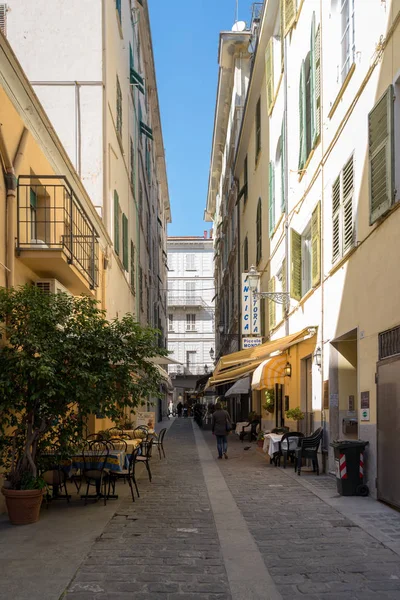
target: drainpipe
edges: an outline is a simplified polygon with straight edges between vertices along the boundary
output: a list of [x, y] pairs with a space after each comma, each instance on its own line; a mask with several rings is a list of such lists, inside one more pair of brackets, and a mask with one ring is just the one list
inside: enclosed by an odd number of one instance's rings
[[28, 130], [24, 128], [18, 147], [13, 164], [11, 161], [3, 135], [2, 127], [0, 124], [0, 152], [5, 168], [6, 198], [6, 264], [6, 282], [7, 288], [13, 287], [15, 278], [15, 204], [17, 184], [17, 178], [16, 173], [18, 173], [27, 142]]

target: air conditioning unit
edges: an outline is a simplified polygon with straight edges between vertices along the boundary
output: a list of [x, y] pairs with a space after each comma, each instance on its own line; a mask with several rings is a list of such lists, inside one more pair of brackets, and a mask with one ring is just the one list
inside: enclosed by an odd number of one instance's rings
[[66, 293], [72, 295], [67, 288], [66, 288], [56, 279], [41, 279], [34, 282], [34, 285], [39, 288], [42, 292], [47, 294], [51, 293], [55, 294], [60, 293]]

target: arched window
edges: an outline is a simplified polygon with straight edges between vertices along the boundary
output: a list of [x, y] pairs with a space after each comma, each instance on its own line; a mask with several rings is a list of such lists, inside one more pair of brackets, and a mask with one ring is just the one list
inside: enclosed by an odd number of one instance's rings
[[261, 198], [259, 198], [257, 207], [256, 226], [256, 261], [257, 265], [260, 262], [262, 254], [262, 215]]
[[244, 241], [243, 254], [243, 267], [244, 271], [248, 271], [249, 267], [248, 254], [248, 240], [247, 235]]

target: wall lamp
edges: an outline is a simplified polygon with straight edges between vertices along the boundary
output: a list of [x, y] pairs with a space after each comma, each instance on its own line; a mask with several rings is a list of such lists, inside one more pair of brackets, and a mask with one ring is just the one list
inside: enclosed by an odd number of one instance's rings
[[290, 363], [288, 362], [287, 362], [285, 367], [284, 368], [284, 372], [285, 376], [290, 377], [291, 377], [292, 373], [292, 367]]
[[321, 367], [322, 363], [322, 352], [321, 347], [317, 347], [314, 353], [315, 364], [319, 367]]

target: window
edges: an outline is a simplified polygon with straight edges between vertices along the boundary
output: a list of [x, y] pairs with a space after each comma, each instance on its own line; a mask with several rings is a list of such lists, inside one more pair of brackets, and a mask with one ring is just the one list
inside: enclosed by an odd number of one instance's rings
[[275, 168], [274, 163], [270, 160], [269, 167], [269, 196], [268, 200], [269, 218], [269, 237], [271, 238], [274, 232], [275, 226]]
[[388, 211], [393, 204], [395, 197], [394, 168], [393, 169], [394, 157], [394, 90], [391, 84], [369, 114], [368, 119], [369, 164], [370, 174], [369, 182], [370, 188], [370, 226], [374, 223], [383, 215]]
[[266, 81], [267, 110], [269, 115], [271, 115], [273, 107], [274, 99], [274, 68], [273, 45], [273, 38], [272, 35], [267, 45], [265, 57]]
[[262, 254], [262, 215], [261, 198], [259, 198], [257, 207], [256, 226], [256, 261], [257, 265], [260, 262]]
[[131, 239], [130, 266], [130, 280], [131, 290], [133, 295], [136, 295], [136, 283], [135, 279], [136, 275], [135, 262], [135, 246], [132, 240]]
[[185, 270], [188, 271], [194, 271], [196, 270], [195, 261], [195, 254], [186, 254], [185, 257]]
[[285, 212], [286, 208], [285, 183], [285, 170], [286, 166], [285, 162], [286, 143], [285, 124], [285, 120], [283, 119], [281, 128], [280, 145], [280, 159], [281, 191], [281, 213]]
[[[292, 228], [290, 241], [291, 251], [291, 273], [290, 294], [292, 298], [299, 300], [313, 287], [319, 285], [321, 277], [321, 248], [320, 201], [313, 210], [311, 221], [304, 230], [302, 234], [300, 234]], [[282, 289], [286, 288], [286, 264], [282, 270]]]
[[353, 155], [346, 164], [334, 183], [332, 189], [332, 262], [334, 263], [346, 253], [354, 245], [354, 229], [353, 206], [354, 184], [354, 172]]
[[248, 197], [248, 163], [247, 154], [244, 161], [244, 171], [243, 169], [244, 174], [243, 193], [244, 201], [246, 204]]
[[129, 272], [129, 260], [128, 239], [128, 220], [125, 214], [122, 214], [122, 260], [125, 271]]
[[142, 267], [139, 267], [139, 293], [140, 309], [143, 313], [143, 271]]
[[116, 84], [116, 114], [117, 112], [116, 121], [116, 127], [117, 133], [121, 139], [122, 137], [122, 94], [118, 76], [117, 75]]
[[341, 0], [341, 83], [343, 84], [351, 67], [355, 60], [355, 38], [354, 15], [354, 0]]
[[139, 215], [141, 220], [142, 220], [143, 210], [143, 187], [141, 181], [139, 181]]
[[168, 315], [168, 331], [174, 331], [174, 323], [173, 314], [171, 313], [169, 314]]
[[320, 36], [320, 25], [316, 31], [315, 16], [314, 12], [312, 18], [310, 51], [302, 62], [300, 73], [299, 86], [299, 156], [298, 167], [299, 171], [303, 170], [311, 151], [316, 145], [319, 139], [320, 133], [320, 47], [321, 43]]
[[120, 253], [120, 213], [121, 213], [119, 205], [119, 198], [118, 194], [116, 190], [114, 190], [114, 246], [115, 252], [118, 256]]
[[188, 298], [193, 298], [195, 294], [195, 286], [196, 286], [195, 282], [185, 282], [186, 296]]
[[284, 37], [288, 34], [293, 26], [296, 20], [297, 12], [297, 0], [281, 0], [281, 12], [282, 26]]
[[248, 240], [247, 235], [244, 241], [243, 254], [243, 267], [244, 271], [248, 271], [249, 267], [248, 250]]
[[190, 371], [194, 372], [194, 371], [196, 364], [196, 351], [187, 351], [186, 354], [186, 366]]
[[256, 106], [255, 129], [256, 129], [256, 142], [255, 155], [256, 163], [261, 149], [261, 98], [259, 98], [259, 99]]
[[120, 22], [121, 24], [122, 22], [122, 0], [116, 0], [116, 11], [117, 11]]
[[195, 331], [196, 329], [196, 314], [192, 314], [188, 313], [187, 315], [186, 313], [186, 331]]
[[131, 184], [134, 189], [135, 186], [135, 162], [134, 143], [132, 137], [130, 139], [130, 178]]
[[3, 3], [1, 4], [0, 5], [0, 31], [6, 38], [7, 34], [7, 5]]
[[37, 195], [35, 191], [30, 187], [30, 212], [31, 234], [31, 240], [37, 240], [38, 237], [37, 232]]

